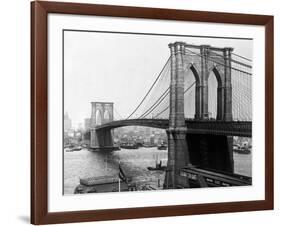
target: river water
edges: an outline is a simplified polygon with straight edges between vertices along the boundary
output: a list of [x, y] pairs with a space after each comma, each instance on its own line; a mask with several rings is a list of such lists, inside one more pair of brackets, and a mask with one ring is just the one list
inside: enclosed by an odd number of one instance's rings
[[[160, 184], [163, 184], [164, 178], [164, 171], [150, 171], [146, 168], [150, 166], [154, 167], [156, 161], [162, 161], [162, 165], [166, 165], [167, 161], [167, 150], [159, 150], [155, 147], [152, 148], [143, 148], [128, 150], [130, 149], [121, 149], [120, 151], [108, 152], [93, 152], [83, 148], [81, 151], [71, 152], [64, 152], [64, 194], [73, 194], [75, 188], [79, 183], [79, 178], [102, 176], [114, 176], [118, 177], [119, 169], [119, 162], [127, 177], [128, 176], [133, 176], [133, 181], [139, 184], [144, 185], [149, 184], [154, 186], [158, 186], [158, 179], [160, 179]], [[240, 154], [234, 153], [234, 169], [235, 173], [248, 176], [251, 176], [251, 154]]]

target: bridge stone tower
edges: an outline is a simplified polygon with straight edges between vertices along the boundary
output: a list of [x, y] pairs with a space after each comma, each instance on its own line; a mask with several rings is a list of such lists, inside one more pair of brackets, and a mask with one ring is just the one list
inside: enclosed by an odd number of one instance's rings
[[177, 42], [173, 44], [169, 44], [170, 49], [171, 53], [171, 72], [170, 95], [170, 106], [169, 127], [166, 132], [168, 137], [168, 159], [167, 170], [164, 187], [169, 188], [175, 188], [180, 182], [180, 169], [186, 165], [190, 163], [189, 156], [188, 148], [186, 138], [187, 129], [185, 125], [184, 106], [184, 67], [183, 56], [184, 48], [184, 43], [180, 42]]
[[[164, 187], [169, 188], [176, 188], [178, 185], [188, 187], [189, 185], [185, 183], [180, 175], [180, 169], [185, 166], [190, 166], [194, 164], [204, 167], [209, 167], [230, 172], [233, 172], [232, 137], [208, 135], [187, 134], [188, 129], [185, 124], [184, 107], [184, 97], [184, 78], [188, 70], [192, 71], [195, 78], [196, 85], [195, 92], [195, 120], [209, 120], [208, 101], [208, 81], [210, 73], [213, 72], [217, 80], [217, 113], [216, 120], [228, 121], [232, 121], [232, 96], [231, 73], [231, 56], [232, 48], [217, 48], [206, 45], [197, 46], [193, 45], [189, 45], [183, 42], [177, 42], [169, 44], [171, 56], [170, 104], [169, 129], [167, 129], [168, 143], [168, 170], [166, 174]], [[210, 154], [211, 149], [215, 149], [214, 153]]]
[[90, 140], [90, 147], [94, 148], [111, 147], [113, 146], [113, 143], [112, 134], [110, 130], [100, 131], [101, 132], [96, 132], [95, 127], [102, 124], [113, 121], [114, 116], [113, 113], [113, 103], [111, 102], [91, 102], [91, 120], [90, 118], [91, 124], [91, 128], [90, 133], [91, 131]]

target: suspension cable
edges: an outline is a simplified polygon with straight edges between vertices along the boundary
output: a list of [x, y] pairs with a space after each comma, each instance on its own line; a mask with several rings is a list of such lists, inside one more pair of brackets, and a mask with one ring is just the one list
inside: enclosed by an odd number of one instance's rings
[[116, 108], [114, 108], [114, 112], [118, 115], [120, 119], [123, 119], [122, 115], [118, 112]]
[[202, 55], [192, 51], [190, 49], [186, 48], [187, 51], [188, 49], [188, 51], [193, 53], [201, 57], [203, 57], [208, 60], [212, 61], [214, 63], [218, 64], [222, 66], [227, 67], [234, 70], [241, 72], [245, 74], [252, 75], [251, 73], [247, 72], [244, 71], [230, 66], [225, 65], [221, 63], [215, 61], [209, 58], [207, 58], [204, 56], [202, 56]]
[[168, 87], [164, 92], [151, 107], [140, 116], [139, 118], [143, 118], [150, 114], [158, 105], [159, 107], [159, 105], [166, 97], [169, 94], [170, 90], [169, 91], [170, 87]]
[[[169, 108], [169, 104], [168, 106], [154, 117], [152, 118], [155, 119], [156, 118], [163, 113]], [[184, 94], [196, 84], [196, 81], [194, 81], [184, 92]]]
[[[239, 64], [248, 68], [252, 68], [252, 66], [245, 63], [243, 63], [237, 60], [231, 59], [230, 58], [231, 61], [237, 64]], [[224, 58], [224, 56], [215, 52], [210, 50], [210, 52], [220, 57]]]
[[234, 55], [241, 58], [246, 60], [252, 62], [252, 60], [243, 56], [233, 53], [232, 54]]
[[162, 74], [162, 73], [169, 62], [171, 57], [171, 55], [166, 62], [164, 66], [160, 72], [152, 85], [148, 91], [139, 104], [135, 109], [127, 118], [128, 119], [137, 111], [144, 101], [154, 86], [159, 79]]

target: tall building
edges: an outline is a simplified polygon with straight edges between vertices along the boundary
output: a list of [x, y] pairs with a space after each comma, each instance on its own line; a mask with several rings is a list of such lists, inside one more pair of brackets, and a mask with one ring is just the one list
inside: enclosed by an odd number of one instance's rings
[[85, 131], [89, 130], [91, 127], [91, 118], [85, 118], [84, 121], [84, 127]]
[[78, 130], [81, 131], [83, 130], [83, 125], [84, 124], [80, 123], [78, 125]]
[[66, 132], [71, 130], [72, 128], [72, 123], [70, 118], [67, 112], [64, 114], [64, 131]]

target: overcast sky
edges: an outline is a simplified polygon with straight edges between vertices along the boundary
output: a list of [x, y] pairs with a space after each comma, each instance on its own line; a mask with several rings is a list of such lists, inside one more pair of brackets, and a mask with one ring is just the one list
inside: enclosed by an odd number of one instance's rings
[[121, 34], [89, 32], [65, 31], [64, 38], [64, 109], [69, 115], [72, 120], [72, 124], [77, 127], [78, 123], [83, 123], [84, 118], [90, 117], [91, 109], [90, 101], [105, 101], [114, 102], [114, 106], [121, 115], [125, 118], [136, 107], [147, 91], [159, 73], [169, 56], [170, 52], [168, 46], [169, 43], [177, 41], [183, 41], [187, 43], [199, 45], [206, 44], [218, 47], [233, 47], [235, 52], [252, 59], [252, 40], [247, 40], [208, 38], [147, 35]]

